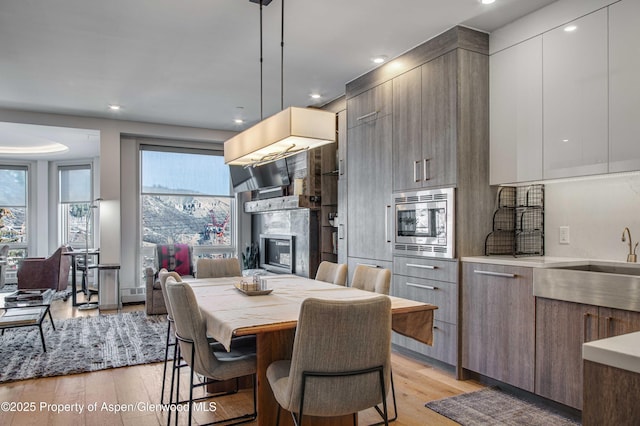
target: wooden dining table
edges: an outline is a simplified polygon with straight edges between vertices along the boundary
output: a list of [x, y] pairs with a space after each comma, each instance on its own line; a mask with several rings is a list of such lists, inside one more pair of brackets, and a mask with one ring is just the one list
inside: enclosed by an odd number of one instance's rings
[[[208, 334], [220, 342], [228, 349], [233, 336], [256, 335], [257, 349], [257, 385], [258, 425], [275, 425], [278, 407], [266, 377], [266, 369], [273, 361], [291, 358], [294, 336], [300, 309], [303, 300], [310, 297], [335, 300], [354, 300], [379, 296], [377, 294], [349, 287], [340, 286], [293, 275], [276, 275], [264, 277], [267, 288], [273, 291], [267, 295], [249, 296], [235, 288], [242, 280], [251, 280], [245, 277], [210, 278], [190, 280], [189, 284], [194, 291], [201, 312], [206, 320]], [[431, 346], [433, 335], [433, 314], [437, 306], [401, 298], [390, 296], [392, 304], [392, 330]], [[353, 421], [351, 415], [337, 418], [311, 417], [303, 419], [306, 425], [351, 425]], [[280, 421], [282, 425], [293, 424], [289, 415], [282, 415]]]

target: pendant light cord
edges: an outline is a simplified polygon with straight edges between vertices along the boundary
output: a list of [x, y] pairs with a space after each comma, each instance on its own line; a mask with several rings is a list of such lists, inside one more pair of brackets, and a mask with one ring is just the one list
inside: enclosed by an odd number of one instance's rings
[[281, 7], [281, 63], [281, 110], [284, 110], [284, 0], [282, 0]]
[[263, 26], [262, 11], [263, 5], [261, 0], [259, 7], [259, 12], [260, 18], [259, 17], [260, 34], [260, 116], [261, 122], [263, 119], [263, 61]]

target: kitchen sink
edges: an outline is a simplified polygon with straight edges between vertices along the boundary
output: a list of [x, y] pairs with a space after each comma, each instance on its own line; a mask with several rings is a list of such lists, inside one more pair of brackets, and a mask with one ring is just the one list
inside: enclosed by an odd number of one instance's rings
[[566, 301], [621, 309], [640, 312], [640, 265], [611, 262], [589, 262], [584, 264], [543, 268], [534, 268], [533, 275], [533, 286], [534, 296]]
[[549, 269], [558, 269], [582, 271], [587, 271], [592, 272], [614, 274], [629, 275], [640, 276], [640, 265], [634, 264], [620, 264], [590, 263], [585, 265], [578, 265], [568, 266], [552, 267]]

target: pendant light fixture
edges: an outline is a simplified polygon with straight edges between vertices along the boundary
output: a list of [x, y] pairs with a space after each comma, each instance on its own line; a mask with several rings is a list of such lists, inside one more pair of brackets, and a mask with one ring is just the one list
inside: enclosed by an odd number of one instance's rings
[[249, 0], [260, 5], [260, 107], [261, 121], [248, 129], [225, 141], [224, 146], [224, 152], [225, 164], [249, 166], [256, 166], [290, 156], [302, 151], [315, 148], [330, 143], [335, 143], [336, 138], [335, 113], [313, 108], [289, 107], [284, 110], [284, 58], [284, 0], [282, 0], [281, 55], [281, 111], [263, 120], [262, 67], [262, 7], [268, 5], [272, 0]]

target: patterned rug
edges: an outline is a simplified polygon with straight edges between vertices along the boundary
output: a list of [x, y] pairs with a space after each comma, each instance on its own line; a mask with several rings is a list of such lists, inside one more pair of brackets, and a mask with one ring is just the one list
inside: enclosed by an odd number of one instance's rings
[[148, 316], [142, 311], [116, 314], [74, 318], [59, 320], [54, 319], [56, 330], [52, 328], [48, 318], [43, 323], [47, 352], [43, 352], [38, 327], [25, 327], [5, 330], [4, 335], [0, 336], [0, 383], [31, 378], [73, 374], [112, 368], [164, 361], [167, 325], [165, 316]]
[[518, 398], [494, 387], [426, 403], [426, 407], [464, 426], [478, 426], [482, 425], [505, 426], [525, 425], [530, 426], [580, 425], [581, 423], [549, 408], [527, 401]]

